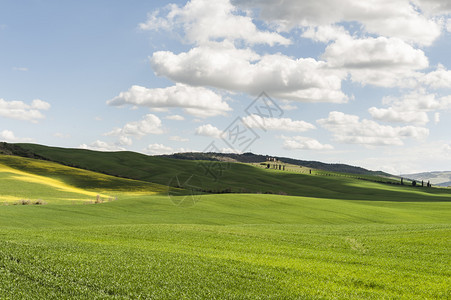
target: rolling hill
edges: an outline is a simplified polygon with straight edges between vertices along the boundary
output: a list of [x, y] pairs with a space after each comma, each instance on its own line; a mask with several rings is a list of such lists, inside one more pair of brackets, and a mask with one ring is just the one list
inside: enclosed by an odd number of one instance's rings
[[311, 161], [301, 160], [284, 157], [261, 155], [250, 153], [237, 154], [231, 153], [206, 153], [192, 152], [190, 153], [178, 153], [170, 155], [160, 155], [163, 157], [173, 158], [177, 159], [194, 160], [224, 161], [232, 162], [253, 163], [265, 162], [270, 157], [284, 163], [315, 169], [332, 172], [338, 172], [352, 174], [381, 176], [394, 177], [391, 175], [381, 171], [372, 171], [359, 167], [342, 164], [331, 164], [315, 161]]
[[156, 184], [134, 180], [120, 178], [81, 169], [69, 167], [49, 161], [26, 158], [8, 155], [0, 155], [0, 202], [9, 203], [15, 203], [28, 201], [32, 203], [59, 203], [87, 201], [98, 201], [102, 199], [115, 199], [119, 194], [130, 193], [158, 193], [167, 192], [167, 187]]
[[[399, 185], [394, 179], [372, 175], [342, 173], [313, 169], [312, 174], [299, 172], [295, 165], [286, 170], [267, 169], [259, 164], [221, 162], [209, 160], [186, 160], [148, 156], [130, 152], [110, 153], [27, 144], [11, 147], [0, 156], [0, 195], [47, 199], [49, 205], [0, 205], [0, 299], [9, 299], [326, 299], [448, 299], [451, 282], [447, 259], [450, 254], [450, 217], [451, 190], [442, 188], [425, 188]], [[118, 201], [106, 201], [98, 205], [73, 205], [73, 198], [85, 201], [93, 198], [91, 193], [113, 196], [119, 194]], [[291, 194], [295, 196], [264, 194], [269, 192]], [[188, 204], [184, 199], [195, 197], [196, 201]], [[168, 189], [166, 185], [177, 186], [184, 189]], [[29, 158], [12, 155], [16, 151]]]
[[164, 157], [150, 156], [132, 152], [101, 152], [88, 150], [51, 147], [33, 144], [17, 144], [25, 151], [46, 159], [69, 166], [75, 167], [115, 176], [154, 183], [188, 190], [194, 193], [261, 193], [280, 194], [298, 196], [361, 200], [374, 199], [393, 201], [423, 201], [425, 197], [434, 201], [446, 200], [450, 195], [438, 189], [414, 188], [407, 186], [399, 186], [399, 182], [390, 178], [361, 175], [345, 174], [321, 171], [314, 171], [310, 174], [298, 173], [290, 171], [282, 171], [260, 168], [245, 163], [231, 163], [212, 161], [181, 160]]

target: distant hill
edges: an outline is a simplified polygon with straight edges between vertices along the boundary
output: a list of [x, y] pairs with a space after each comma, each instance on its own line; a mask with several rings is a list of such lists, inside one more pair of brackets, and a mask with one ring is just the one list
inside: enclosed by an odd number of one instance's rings
[[[228, 162], [257, 163], [264, 162], [270, 157], [285, 163], [304, 167], [332, 172], [336, 172], [363, 175], [368, 175], [388, 177], [397, 177], [381, 171], [374, 171], [365, 169], [361, 167], [353, 166], [345, 164], [332, 164], [315, 161], [309, 161], [290, 158], [255, 154], [250, 152], [241, 154], [227, 153], [211, 153], [189, 152], [187, 153], [179, 153], [168, 155], [161, 155], [156, 157], [179, 159], [177, 160], [198, 160], [217, 161]], [[34, 148], [29, 144], [11, 144], [3, 142], [0, 142], [0, 154], [13, 155], [30, 158], [49, 160], [55, 161], [54, 157], [50, 157], [41, 153], [37, 149], [43, 149], [40, 147]]]
[[274, 158], [282, 162], [289, 164], [301, 166], [309, 168], [333, 172], [356, 174], [363, 175], [386, 176], [393, 176], [389, 174], [381, 171], [372, 171], [359, 167], [342, 164], [331, 164], [315, 161], [309, 161], [290, 158], [255, 154], [251, 153], [236, 154], [232, 153], [209, 153], [192, 152], [188, 153], [178, 153], [170, 155], [161, 155], [161, 157], [165, 157], [177, 159], [192, 160], [228, 161], [229, 162], [254, 163], [266, 162], [268, 158]]
[[[247, 153], [234, 158], [233, 154], [226, 155], [212, 154], [216, 158], [207, 153], [205, 157], [192, 157], [192, 159], [175, 159], [170, 157], [150, 156], [133, 152], [104, 152], [79, 149], [58, 148], [35, 144], [14, 144], [19, 152], [26, 155], [36, 155], [48, 161], [56, 162], [64, 165], [120, 177], [155, 183], [182, 189], [195, 193], [262, 193], [290, 195], [336, 199], [354, 199], [358, 200], [373, 199], [377, 195], [385, 201], [405, 201], [405, 195], [409, 196], [408, 200], [412, 201], [411, 193], [403, 194], [402, 190], [409, 187], [399, 187], [400, 191], [392, 190], [394, 185], [401, 185], [397, 179], [384, 176], [345, 173], [326, 171], [316, 168], [322, 163], [310, 165], [312, 169], [311, 173], [299, 171], [288, 171], [268, 169], [257, 163], [253, 165], [215, 160], [266, 161], [266, 156]], [[438, 193], [437, 189], [430, 189], [428, 193]], [[292, 160], [285, 159], [286, 164]], [[308, 162], [303, 163], [308, 166]]]
[[411, 174], [405, 174], [401, 176], [411, 179], [418, 180], [429, 181], [434, 185], [446, 187], [450, 187], [451, 185], [451, 171], [437, 171], [433, 172], [427, 172]]

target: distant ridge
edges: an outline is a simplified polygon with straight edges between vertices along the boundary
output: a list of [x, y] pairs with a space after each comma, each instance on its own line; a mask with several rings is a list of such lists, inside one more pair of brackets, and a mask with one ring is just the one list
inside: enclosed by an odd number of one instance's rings
[[410, 174], [405, 174], [401, 176], [411, 179], [416, 180], [430, 181], [431, 184], [439, 186], [447, 187], [451, 187], [451, 171], [436, 171], [432, 172], [426, 172]]
[[[360, 167], [336, 163], [325, 163], [317, 161], [311, 161], [295, 159], [291, 158], [256, 154], [248, 152], [243, 154], [227, 153], [215, 153], [188, 152], [184, 153], [177, 153], [169, 155], [159, 155], [155, 157], [169, 158], [181, 160], [199, 160], [218, 161], [229, 162], [252, 163], [266, 162], [269, 157], [285, 163], [309, 168], [332, 172], [336, 172], [363, 175], [368, 175], [388, 177], [398, 177], [381, 171], [373, 171]], [[0, 142], [0, 154], [13, 155], [30, 158], [46, 160], [58, 161], [53, 158], [37, 153], [36, 149], [30, 148], [29, 146], [34, 144], [12, 144], [4, 142]], [[36, 146], [47, 148], [53, 148], [36, 144]]]
[[177, 153], [169, 155], [161, 155], [161, 157], [165, 157], [177, 159], [192, 160], [230, 161], [230, 162], [253, 163], [258, 163], [267, 161], [267, 158], [274, 158], [282, 162], [314, 169], [324, 170], [325, 171], [347, 173], [365, 175], [387, 176], [391, 176], [393, 175], [380, 171], [373, 171], [358, 167], [345, 164], [330, 164], [317, 161], [312, 161], [300, 160], [291, 158], [274, 156], [262, 155], [251, 153], [249, 152], [241, 154], [227, 153], [212, 153], [189, 152], [185, 153]]

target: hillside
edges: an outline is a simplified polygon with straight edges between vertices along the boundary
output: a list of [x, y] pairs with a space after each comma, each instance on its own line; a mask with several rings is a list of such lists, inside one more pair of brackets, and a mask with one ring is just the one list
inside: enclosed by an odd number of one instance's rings
[[31, 203], [58, 203], [60, 204], [69, 202], [92, 201], [104, 199], [115, 199], [119, 194], [140, 192], [152, 194], [157, 193], [168, 192], [166, 187], [151, 183], [114, 177], [85, 170], [69, 167], [52, 162], [43, 160], [39, 160], [8, 155], [0, 155], [0, 202], [13, 203], [29, 201]]
[[419, 180], [430, 181], [431, 184], [439, 186], [447, 187], [451, 187], [451, 171], [438, 171], [434, 172], [425, 172], [421, 173], [409, 174], [401, 175], [407, 178], [415, 180]]
[[311, 175], [287, 171], [269, 170], [241, 163], [230, 163], [211, 161], [182, 160], [163, 157], [149, 156], [132, 152], [102, 152], [79, 149], [69, 149], [30, 144], [17, 144], [22, 148], [34, 154], [49, 160], [66, 165], [120, 177], [150, 182], [163, 185], [182, 188], [195, 194], [210, 193], [265, 193], [301, 196], [356, 200], [407, 201], [422, 201], [426, 198], [432, 201], [447, 201], [451, 195], [439, 189], [415, 188], [408, 186], [401, 186], [392, 179], [377, 177], [383, 184], [376, 182], [374, 178], [358, 177], [321, 171], [313, 171]]
[[331, 164], [315, 161], [307, 161], [284, 157], [261, 155], [250, 153], [237, 154], [231, 153], [207, 153], [192, 152], [188, 153], [178, 153], [170, 155], [161, 155], [161, 157], [165, 157], [178, 159], [193, 160], [227, 161], [232, 162], [255, 163], [265, 162], [270, 157], [284, 163], [315, 169], [333, 172], [337, 172], [353, 174], [384, 176], [393, 176], [389, 174], [381, 171], [372, 171], [359, 167], [342, 164]]
[[[23, 144], [18, 151], [41, 160], [10, 155], [0, 155], [0, 195], [6, 196], [20, 193], [52, 200], [48, 205], [0, 205], [0, 299], [7, 299], [351, 299], [448, 299], [450, 283], [449, 268], [444, 261], [449, 255], [451, 189], [402, 186], [392, 179], [389, 184], [374, 181], [389, 179], [372, 175], [359, 175], [313, 170], [312, 174], [266, 168], [262, 165], [199, 160], [182, 160], [163, 157], [153, 157], [131, 152], [111, 153]], [[84, 193], [100, 193], [108, 197], [119, 195], [118, 201], [107, 201], [97, 205], [71, 205], [74, 195], [85, 201], [93, 197]], [[167, 191], [166, 186], [154, 182], [163, 182], [186, 189], [184, 195], [180, 189]], [[205, 167], [223, 172], [215, 178], [205, 171]], [[190, 196], [196, 196], [196, 201], [187, 206], [181, 204]], [[263, 194], [282, 192], [296, 196]], [[142, 178], [141, 182], [122, 177]], [[229, 192], [225, 194], [206, 194], [209, 192]]]

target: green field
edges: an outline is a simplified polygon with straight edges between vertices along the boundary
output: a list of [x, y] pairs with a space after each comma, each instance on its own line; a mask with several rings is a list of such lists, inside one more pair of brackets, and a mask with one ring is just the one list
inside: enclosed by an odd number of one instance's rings
[[0, 204], [15, 204], [15, 203], [28, 200], [34, 202], [39, 200], [46, 203], [57, 204], [80, 202], [94, 201], [98, 198], [107, 200], [116, 199], [118, 196], [127, 195], [131, 193], [155, 194], [167, 192], [167, 186], [134, 180], [119, 178], [89, 171], [69, 167], [51, 162], [12, 156], [0, 155]]
[[[164, 186], [154, 183], [125, 179], [62, 166], [54, 163], [13, 157], [0, 157], [0, 175], [9, 180], [9, 185], [0, 185], [2, 195], [11, 195], [17, 189], [35, 199], [44, 199], [52, 193], [47, 205], [0, 205], [0, 299], [54, 299], [75, 298], [92, 299], [101, 298], [124, 299], [273, 299], [449, 299], [451, 282], [451, 211], [451, 191], [447, 189], [428, 189], [377, 183], [344, 176], [314, 176], [265, 170], [242, 164], [232, 165], [224, 176], [229, 185], [235, 175], [249, 188], [266, 188], [260, 181], [273, 179], [276, 183], [267, 183], [272, 189], [276, 186], [298, 196], [232, 193], [224, 194], [205, 194], [196, 190], [193, 202], [188, 189], [181, 197], [182, 190], [171, 190], [169, 197]], [[115, 201], [86, 205], [76, 205], [64, 200], [67, 190], [46, 184], [49, 179], [82, 191], [121, 196]], [[179, 166], [174, 160], [172, 170], [164, 160], [158, 167], [167, 180]], [[42, 188], [29, 189], [24, 178], [34, 178], [34, 183]], [[117, 165], [140, 164], [125, 157]], [[207, 188], [212, 188], [200, 173], [196, 173]], [[151, 174], [148, 178], [158, 178], [158, 170]], [[112, 164], [112, 160], [103, 160], [103, 164]], [[196, 162], [189, 162], [194, 169]], [[63, 200], [58, 201], [58, 192]]]
[[[116, 176], [165, 185], [176, 186], [174, 178], [177, 176], [182, 187], [189, 178], [189, 186], [197, 187], [205, 192], [220, 193], [226, 191], [231, 191], [237, 193], [260, 193], [283, 194], [297, 196], [318, 197], [340, 199], [404, 201], [423, 201], [425, 197], [431, 196], [435, 201], [448, 200], [451, 193], [449, 190], [421, 188], [414, 189], [410, 186], [402, 186], [391, 184], [381, 184], [373, 181], [385, 181], [392, 182], [392, 179], [372, 176], [361, 176], [366, 180], [361, 180], [354, 176], [321, 171], [314, 171], [312, 175], [289, 171], [269, 170], [241, 163], [225, 163], [217, 162], [180, 160], [161, 157], [154, 157], [132, 152], [104, 152], [76, 149], [70, 149], [51, 147], [33, 144], [17, 144], [23, 148], [45, 158], [55, 162]], [[370, 181], [365, 179], [374, 179]]]

